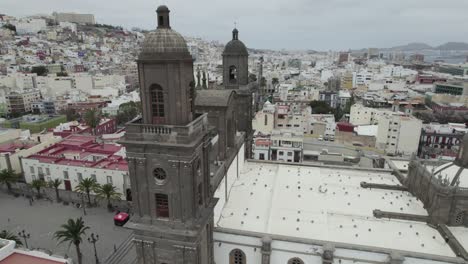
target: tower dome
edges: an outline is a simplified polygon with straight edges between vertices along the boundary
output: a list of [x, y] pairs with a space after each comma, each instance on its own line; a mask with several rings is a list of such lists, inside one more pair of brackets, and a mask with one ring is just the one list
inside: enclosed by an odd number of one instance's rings
[[158, 28], [154, 31], [150, 32], [145, 36], [145, 40], [141, 46], [141, 51], [139, 55], [139, 60], [150, 59], [178, 59], [191, 58], [185, 39], [177, 32], [171, 29], [169, 15], [170, 11], [167, 6], [163, 5], [156, 10], [157, 14]]
[[247, 48], [243, 42], [238, 39], [238, 34], [239, 32], [235, 27], [232, 33], [234, 35], [233, 36], [232, 40], [226, 44], [223, 54], [224, 55], [243, 55], [248, 56], [248, 53]]

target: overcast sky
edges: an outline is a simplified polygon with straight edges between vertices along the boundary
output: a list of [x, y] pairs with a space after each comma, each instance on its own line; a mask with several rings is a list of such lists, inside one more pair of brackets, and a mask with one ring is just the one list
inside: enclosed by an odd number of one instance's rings
[[91, 13], [95, 15], [97, 22], [123, 26], [127, 28], [136, 27], [152, 30], [156, 25], [155, 10], [159, 4], [167, 4], [171, 11], [171, 27], [184, 35], [201, 37], [208, 40], [228, 41], [231, 37], [231, 31], [236, 20], [240, 33], [239, 37], [250, 48], [288, 49], [345, 50], [349, 48], [388, 47], [415, 42], [424, 42], [434, 46], [450, 41], [468, 42], [468, 0], [228, 0], [55, 0], [0, 0], [0, 13], [16, 16], [24, 16], [40, 13], [50, 14], [54, 11]]

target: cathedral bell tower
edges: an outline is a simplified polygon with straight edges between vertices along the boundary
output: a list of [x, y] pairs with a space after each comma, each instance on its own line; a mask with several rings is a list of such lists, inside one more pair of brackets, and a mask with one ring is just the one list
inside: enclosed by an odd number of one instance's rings
[[157, 18], [158, 26], [156, 30], [147, 34], [137, 61], [138, 66], [142, 107], [142, 118], [127, 123], [126, 134], [121, 142], [126, 148], [133, 201], [134, 215], [125, 226], [134, 230], [134, 242], [139, 264], [183, 263], [196, 264], [213, 263], [213, 210], [217, 200], [212, 195], [208, 158], [210, 143], [208, 135], [208, 120], [206, 114], [194, 115], [194, 88], [193, 61], [184, 38], [170, 27], [169, 10], [166, 6], [160, 6], [157, 10]]
[[223, 57], [223, 85], [228, 89], [237, 89], [241, 86], [248, 85], [248, 57], [249, 55], [245, 44], [238, 39], [239, 31], [235, 28], [232, 33], [232, 40], [226, 44], [225, 48], [222, 55]]

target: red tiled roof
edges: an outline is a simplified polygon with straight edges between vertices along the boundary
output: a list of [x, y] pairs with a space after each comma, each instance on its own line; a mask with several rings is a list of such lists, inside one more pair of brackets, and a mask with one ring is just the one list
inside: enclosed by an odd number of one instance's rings
[[[114, 154], [122, 149], [122, 146], [113, 144], [100, 144], [95, 142], [95, 136], [71, 135], [60, 142], [28, 157], [30, 159], [35, 159], [43, 163], [50, 163], [73, 166], [86, 167], [91, 167], [115, 170], [128, 170], [128, 166], [126, 160], [121, 156]], [[89, 157], [91, 155], [95, 155], [97, 159]]]
[[66, 263], [65, 261], [61, 262], [57, 261], [49, 260], [42, 258], [23, 254], [15, 252], [15, 253], [0, 261], [0, 264], [61, 264]]
[[16, 149], [28, 149], [34, 146], [34, 144], [27, 144], [15, 142], [11, 142], [9, 143], [1, 144], [0, 147], [0, 153], [7, 153], [5, 152], [11, 153], [15, 153], [16, 151]]

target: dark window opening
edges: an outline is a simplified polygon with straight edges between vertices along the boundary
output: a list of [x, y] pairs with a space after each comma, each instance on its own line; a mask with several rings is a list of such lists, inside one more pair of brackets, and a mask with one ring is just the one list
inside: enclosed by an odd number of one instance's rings
[[164, 96], [162, 87], [158, 85], [152, 85], [150, 89], [151, 93], [151, 98], [152, 116], [161, 118], [165, 116], [164, 101]]
[[199, 205], [203, 205], [203, 188], [201, 182], [198, 186], [198, 203]]
[[168, 195], [166, 194], [155, 194], [156, 204], [156, 213], [157, 217], [168, 218], [169, 216], [169, 212]]
[[236, 83], [237, 81], [237, 70], [235, 66], [230, 66], [229, 71], [229, 82], [232, 83]]
[[159, 24], [160, 26], [164, 26], [164, 17], [163, 16], [159, 16], [158, 20], [159, 18]]

